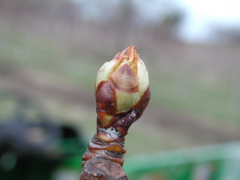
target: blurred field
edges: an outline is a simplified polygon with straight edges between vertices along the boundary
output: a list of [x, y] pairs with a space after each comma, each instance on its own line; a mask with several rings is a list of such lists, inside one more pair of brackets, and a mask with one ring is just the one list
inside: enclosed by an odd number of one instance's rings
[[240, 57], [239, 44], [221, 43], [214, 45], [195, 45], [185, 44], [176, 40], [172, 34], [174, 25], [166, 21], [162, 23], [147, 23], [143, 24], [134, 21], [134, 14], [131, 6], [123, 5], [115, 9], [117, 15], [107, 20], [95, 20], [84, 18], [75, 4], [67, 1], [60, 1], [56, 3], [52, 1], [23, 1], [19, 3], [12, 0], [0, 2], [0, 89], [18, 89], [39, 99], [52, 114], [59, 123], [69, 123], [82, 129], [88, 139], [94, 134], [95, 126], [94, 82], [97, 71], [104, 62], [110, 60], [119, 52], [131, 44], [135, 44], [138, 52], [149, 69], [152, 95], [151, 103], [140, 120], [132, 126], [127, 138], [126, 147], [128, 151], [127, 156], [137, 153], [159, 151], [167, 149], [172, 149], [239, 140], [240, 136], [240, 113], [239, 109], [240, 103], [240, 82], [239, 77]]

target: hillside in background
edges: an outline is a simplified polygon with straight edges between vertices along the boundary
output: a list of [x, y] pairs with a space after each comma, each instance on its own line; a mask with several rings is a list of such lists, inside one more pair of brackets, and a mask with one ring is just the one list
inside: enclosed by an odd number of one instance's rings
[[[239, 140], [240, 98], [239, 94], [240, 88], [239, 75], [240, 59], [239, 43], [221, 43], [213, 45], [198, 45], [184, 44], [175, 38], [175, 29], [182, 17], [177, 13], [168, 14], [164, 20], [157, 22], [141, 23], [132, 4], [124, 3], [109, 10], [107, 4], [99, 6], [108, 13], [103, 20], [85, 17], [81, 5], [77, 5], [71, 1], [64, 1], [10, 0], [0, 1], [0, 89], [10, 88], [20, 90], [32, 95], [37, 98], [56, 116], [60, 123], [75, 124], [83, 128], [87, 136], [91, 136], [95, 129], [95, 111], [93, 87], [97, 71], [104, 62], [110, 60], [119, 52], [131, 44], [135, 44], [138, 52], [146, 64], [150, 74], [150, 83], [152, 91], [152, 100], [143, 117], [132, 128], [127, 139], [127, 147], [129, 154], [134, 153], [136, 147], [141, 152], [194, 146]], [[129, 146], [133, 141], [137, 145], [134, 147]], [[136, 142], [136, 139], [142, 139], [142, 141]], [[143, 130], [147, 136], [143, 137]]]

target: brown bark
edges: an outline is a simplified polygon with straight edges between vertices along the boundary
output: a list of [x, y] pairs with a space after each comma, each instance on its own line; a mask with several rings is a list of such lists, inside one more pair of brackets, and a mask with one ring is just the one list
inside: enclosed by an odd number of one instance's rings
[[128, 180], [128, 179], [124, 171], [121, 166], [117, 163], [108, 159], [101, 157], [95, 157], [87, 161], [82, 170], [82, 174], [81, 175], [80, 180]]

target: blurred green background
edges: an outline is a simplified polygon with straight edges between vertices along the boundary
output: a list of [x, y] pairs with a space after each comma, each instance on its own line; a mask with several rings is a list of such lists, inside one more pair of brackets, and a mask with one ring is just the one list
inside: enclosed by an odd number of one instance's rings
[[185, 12], [177, 9], [172, 1], [162, 1], [155, 6], [161, 6], [165, 11], [153, 20], [144, 18], [148, 12], [139, 14], [143, 5], [135, 1], [117, 1], [113, 3], [106, 1], [82, 1], [76, 2], [68, 0], [0, 0], [0, 89], [16, 89], [24, 92], [38, 99], [55, 118], [56, 122], [71, 125], [82, 131], [87, 142], [93, 135], [96, 128], [96, 120], [94, 96], [94, 88], [95, 78], [98, 70], [103, 63], [110, 60], [118, 53], [130, 45], [136, 45], [138, 53], [147, 66], [150, 76], [150, 84], [152, 95], [151, 102], [140, 120], [133, 124], [126, 139], [126, 147], [128, 151], [125, 158], [135, 154], [182, 148], [234, 141], [239, 140], [240, 136], [240, 112], [239, 108], [240, 104], [240, 70], [240, 47], [239, 32], [234, 29], [226, 30], [216, 26], [214, 33], [218, 37], [215, 42], [195, 43], [187, 43], [179, 39], [177, 31], [185, 16]]

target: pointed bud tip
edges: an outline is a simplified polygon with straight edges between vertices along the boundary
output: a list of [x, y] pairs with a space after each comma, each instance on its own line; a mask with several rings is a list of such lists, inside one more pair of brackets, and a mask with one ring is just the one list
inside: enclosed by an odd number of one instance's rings
[[125, 49], [121, 52], [120, 52], [116, 55], [114, 59], [121, 60], [125, 59], [132, 60], [139, 59], [139, 56], [136, 51], [136, 47], [135, 45], [131, 45]]

